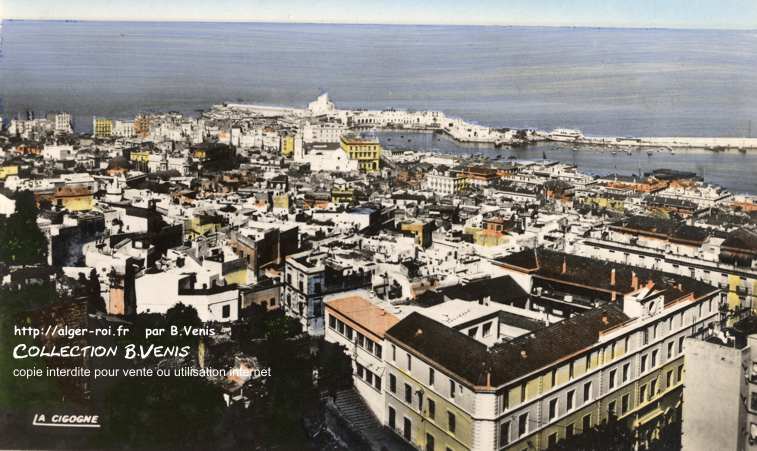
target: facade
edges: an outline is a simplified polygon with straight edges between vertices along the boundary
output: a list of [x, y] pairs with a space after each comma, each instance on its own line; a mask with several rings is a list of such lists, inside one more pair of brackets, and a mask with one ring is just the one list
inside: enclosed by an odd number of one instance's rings
[[440, 195], [450, 196], [457, 194], [467, 186], [468, 180], [466, 177], [460, 174], [453, 174], [448, 172], [443, 174], [437, 173], [427, 173], [423, 182], [423, 189], [428, 190]]
[[347, 153], [350, 159], [358, 161], [360, 170], [369, 173], [379, 172], [382, 149], [381, 145], [377, 139], [373, 138], [360, 138], [353, 136], [342, 136], [340, 139], [341, 148]]
[[[385, 344], [387, 369], [386, 424], [415, 446], [456, 449], [495, 450], [545, 449], [550, 445], [603, 421], [613, 414], [637, 432], [640, 442], [649, 443], [657, 439], [662, 423], [679, 415], [683, 371], [683, 342], [686, 337], [703, 333], [717, 320], [720, 297], [719, 290], [686, 278], [670, 285], [659, 279], [642, 283], [633, 277], [634, 269], [626, 267], [611, 271], [607, 266], [575, 261], [585, 265], [580, 271], [588, 271], [582, 278], [595, 279], [597, 272], [605, 273], [608, 283], [597, 280], [594, 289], [606, 292], [613, 301], [525, 336], [487, 348], [483, 343], [420, 315], [412, 314], [387, 331]], [[578, 284], [582, 277], [574, 271], [562, 273], [560, 268], [547, 253], [527, 251], [536, 257], [536, 266], [521, 266], [519, 281], [528, 283], [535, 273], [566, 284]], [[509, 263], [529, 261], [529, 255], [514, 254]], [[591, 287], [573, 286], [583, 291]]]
[[708, 230], [688, 225], [679, 225], [668, 220], [649, 218], [632, 217], [598, 230], [576, 244], [576, 252], [582, 255], [590, 255], [609, 261], [633, 265], [694, 278], [721, 288], [727, 295], [728, 306], [732, 309], [739, 306], [752, 308], [755, 304], [757, 289], [757, 233], [748, 229], [737, 229], [724, 237], [712, 236]]
[[107, 138], [112, 136], [114, 123], [111, 119], [103, 118], [93, 117], [93, 121], [92, 132], [94, 137], [99, 138]]
[[314, 251], [306, 251], [286, 257], [284, 276], [284, 307], [287, 314], [300, 320], [304, 331], [312, 335], [324, 335], [324, 297], [334, 295], [355, 289], [372, 287], [372, 279], [376, 269], [375, 263], [350, 257], [343, 258], [331, 253]]
[[326, 317], [325, 340], [342, 345], [352, 360], [353, 370], [353, 382], [357, 391], [364, 399], [374, 415], [383, 423], [385, 411], [384, 399], [385, 395], [384, 333], [398, 322], [399, 318], [384, 309], [373, 304], [361, 296], [347, 295], [326, 302]]

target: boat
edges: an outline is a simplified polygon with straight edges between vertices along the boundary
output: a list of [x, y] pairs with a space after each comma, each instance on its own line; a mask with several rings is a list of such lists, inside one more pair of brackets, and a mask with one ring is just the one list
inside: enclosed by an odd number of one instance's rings
[[580, 130], [572, 129], [561, 128], [557, 128], [548, 133], [547, 138], [553, 141], [565, 141], [569, 142], [578, 140], [584, 137], [584, 136]]
[[648, 156], [652, 156], [653, 155], [653, 151], [652, 150], [648, 150], [647, 153]]

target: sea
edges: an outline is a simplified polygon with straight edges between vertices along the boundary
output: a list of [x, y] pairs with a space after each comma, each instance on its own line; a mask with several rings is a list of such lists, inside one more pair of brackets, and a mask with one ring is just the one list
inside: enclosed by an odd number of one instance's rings
[[[93, 115], [128, 119], [143, 111], [179, 111], [190, 115], [221, 102], [244, 102], [302, 107], [325, 91], [340, 108], [436, 110], [487, 126], [549, 130], [560, 127], [578, 128], [588, 135], [619, 136], [703, 136], [748, 137], [757, 135], [757, 31], [541, 27], [362, 25], [239, 23], [48, 21], [2, 21], [0, 51], [0, 109], [5, 120], [31, 110], [37, 114], [58, 110], [72, 112], [77, 131], [90, 131]], [[733, 191], [757, 193], [757, 152], [680, 151], [674, 155], [641, 151], [628, 155], [551, 145], [505, 150], [433, 143], [420, 136], [411, 146], [455, 153], [488, 153], [503, 156], [551, 158], [572, 162], [593, 173], [635, 173], [659, 167], [692, 171]]]

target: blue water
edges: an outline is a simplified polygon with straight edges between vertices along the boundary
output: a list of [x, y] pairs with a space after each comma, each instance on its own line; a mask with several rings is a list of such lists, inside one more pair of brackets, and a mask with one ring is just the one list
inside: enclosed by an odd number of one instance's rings
[[0, 94], [6, 116], [29, 109], [40, 112], [61, 109], [75, 113], [78, 128], [88, 130], [92, 114], [129, 117], [142, 110], [172, 110], [191, 112], [225, 100], [302, 105], [326, 89], [338, 105], [347, 107], [437, 109], [489, 125], [549, 129], [560, 126], [577, 127], [590, 134], [650, 136], [747, 136], [751, 120], [757, 129], [757, 31], [714, 31], [564, 28], [216, 23], [3, 22]]
[[[190, 114], [224, 100], [302, 106], [326, 89], [339, 107], [433, 109], [491, 126], [547, 129], [570, 126], [594, 135], [651, 136], [749, 136], [751, 121], [757, 137], [757, 31], [726, 31], [565, 28], [212, 23], [55, 22], [15, 21], [3, 22], [0, 64], [0, 97], [4, 117], [27, 111], [65, 110], [74, 114], [76, 130], [89, 131], [92, 114], [127, 119], [142, 111], [179, 111]], [[757, 154], [709, 153], [618, 159], [608, 154], [576, 153], [559, 146], [546, 148], [548, 158], [577, 159], [581, 167], [596, 173], [635, 172], [644, 164], [695, 170], [708, 180], [738, 191], [757, 192]]]

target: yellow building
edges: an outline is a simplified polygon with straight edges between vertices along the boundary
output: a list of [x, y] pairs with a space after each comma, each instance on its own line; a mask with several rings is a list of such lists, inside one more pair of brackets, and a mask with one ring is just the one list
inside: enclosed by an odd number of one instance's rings
[[109, 137], [112, 135], [113, 127], [113, 121], [107, 118], [103, 118], [93, 117], [93, 135], [98, 138]]
[[222, 223], [221, 225], [220, 217], [204, 214], [199, 214], [192, 217], [191, 220], [186, 221], [185, 226], [185, 233], [188, 239], [192, 240], [205, 235], [216, 232], [221, 229]]
[[280, 147], [282, 155], [286, 157], [291, 157], [294, 151], [295, 143], [294, 137], [290, 135], [282, 136], [280, 140]]
[[4, 166], [0, 167], [0, 180], [5, 180], [8, 176], [17, 175], [18, 175], [18, 166], [16, 165], [7, 165], [9, 166]]
[[146, 163], [149, 161], [150, 152], [145, 150], [143, 151], [135, 151], [131, 152], [130, 157], [131, 161], [137, 162]]
[[407, 233], [414, 235], [416, 244], [425, 248], [429, 247], [432, 242], [432, 222], [414, 221], [407, 222], [400, 223], [400, 230]]
[[376, 138], [361, 138], [354, 136], [342, 136], [340, 140], [341, 148], [348, 154], [349, 158], [358, 161], [360, 170], [366, 172], [371, 173], [379, 171], [382, 148], [379, 142]]
[[69, 211], [88, 211], [92, 209], [94, 205], [93, 194], [91, 188], [87, 186], [62, 186], [55, 189], [54, 200], [55, 205], [62, 207]]

